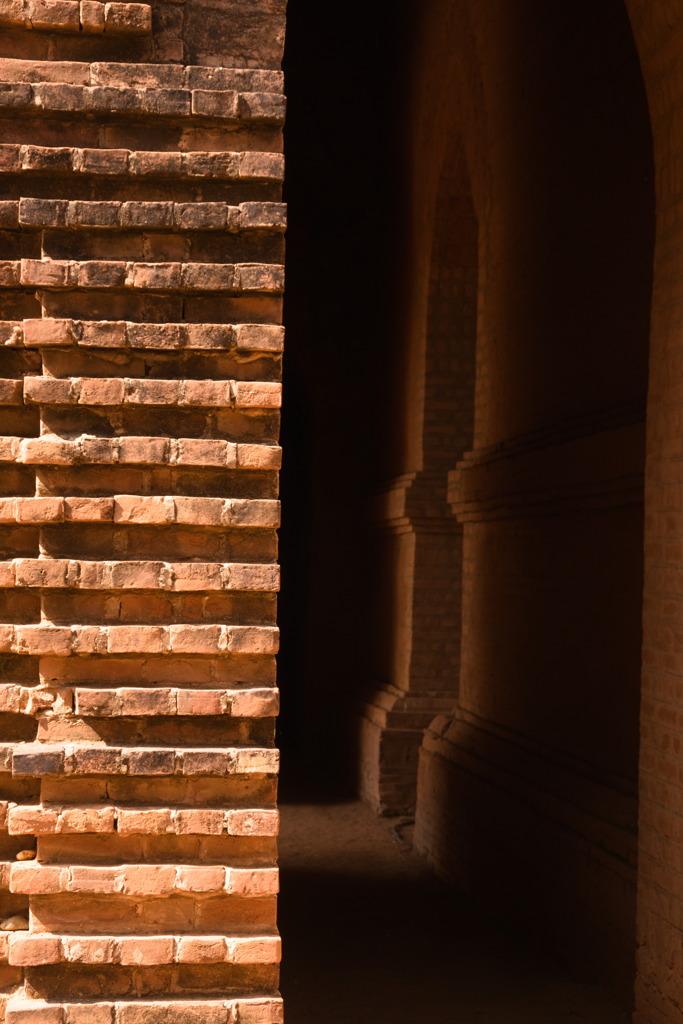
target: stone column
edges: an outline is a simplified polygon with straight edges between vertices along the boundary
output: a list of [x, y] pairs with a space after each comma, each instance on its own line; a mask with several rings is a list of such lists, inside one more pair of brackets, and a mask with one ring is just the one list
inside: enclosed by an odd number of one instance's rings
[[378, 648], [364, 702], [359, 707], [361, 793], [373, 806], [385, 813], [411, 813], [415, 808], [418, 754], [424, 731], [434, 716], [451, 708], [457, 696], [460, 662], [460, 616], [462, 581], [462, 530], [452, 513], [447, 496], [449, 470], [472, 442], [477, 294], [477, 222], [473, 212], [460, 136], [451, 134], [449, 144], [437, 161], [430, 202], [425, 201], [419, 188], [414, 212], [416, 240], [415, 309], [404, 383], [404, 423], [396, 425], [396, 432], [409, 435], [402, 461], [412, 468], [380, 486], [372, 501], [370, 549], [379, 553], [373, 574], [375, 579], [374, 620], [378, 625], [368, 646]]

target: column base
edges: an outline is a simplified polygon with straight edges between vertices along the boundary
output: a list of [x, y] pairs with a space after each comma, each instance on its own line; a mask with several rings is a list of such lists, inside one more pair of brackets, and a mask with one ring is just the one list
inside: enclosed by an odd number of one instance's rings
[[425, 730], [436, 715], [452, 708], [455, 696], [451, 691], [429, 691], [405, 692], [388, 684], [378, 685], [368, 692], [356, 711], [357, 783], [359, 794], [377, 813], [387, 816], [413, 814], [416, 806], [418, 759]]
[[636, 803], [630, 780], [611, 775], [456, 707], [452, 714], [439, 716], [426, 728], [419, 759], [415, 847], [439, 876], [471, 894], [487, 913], [511, 923], [537, 942], [540, 936], [550, 952], [586, 981], [602, 979], [625, 1004], [631, 999], [635, 950]]

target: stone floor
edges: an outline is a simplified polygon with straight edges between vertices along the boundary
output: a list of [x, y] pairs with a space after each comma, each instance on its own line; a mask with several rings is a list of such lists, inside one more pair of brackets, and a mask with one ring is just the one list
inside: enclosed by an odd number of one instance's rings
[[427, 872], [406, 841], [408, 829], [391, 831], [396, 822], [378, 818], [361, 803], [342, 801], [334, 804], [284, 803], [281, 846], [282, 890], [279, 921], [284, 943], [283, 989], [287, 1024], [575, 1024], [628, 1024], [629, 1016], [617, 1009], [603, 992], [577, 982], [482, 919]]

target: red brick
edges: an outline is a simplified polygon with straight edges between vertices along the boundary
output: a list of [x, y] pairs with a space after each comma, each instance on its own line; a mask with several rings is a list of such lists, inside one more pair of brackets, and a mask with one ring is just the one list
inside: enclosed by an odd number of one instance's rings
[[44, 377], [27, 377], [24, 381], [24, 397], [27, 402], [43, 403], [48, 404], [54, 403], [61, 404], [68, 404], [76, 400], [73, 382], [68, 379], [64, 380]]
[[233, 91], [201, 90], [197, 89], [192, 91], [192, 112], [200, 115], [213, 116], [229, 119], [234, 119], [238, 116], [239, 102], [238, 94]]
[[171, 650], [175, 653], [199, 653], [214, 654], [219, 651], [221, 643], [221, 626], [191, 626], [175, 625], [170, 627], [170, 638]]
[[185, 775], [224, 775], [228, 768], [228, 753], [224, 750], [184, 750], [183, 755], [183, 771]]
[[176, 758], [174, 749], [132, 749], [128, 751], [126, 759], [129, 775], [171, 775], [175, 773]]
[[281, 939], [276, 936], [262, 936], [264, 937], [229, 939], [228, 942], [232, 960], [236, 963], [278, 963], [281, 958]]
[[231, 894], [256, 897], [266, 895], [273, 895], [277, 893], [279, 888], [278, 881], [278, 868], [245, 869], [230, 868], [228, 874], [228, 890]]
[[173, 691], [167, 688], [157, 689], [140, 689], [123, 687], [119, 691], [120, 697], [121, 713], [125, 715], [139, 716], [156, 715], [167, 715], [174, 714], [176, 709]]
[[122, 892], [126, 894], [139, 895], [170, 895], [175, 889], [176, 870], [175, 866], [155, 865], [149, 865], [127, 865], [124, 871], [124, 876]]
[[82, 405], [101, 405], [112, 406], [119, 405], [123, 402], [125, 388], [124, 381], [119, 379], [86, 379], [81, 381], [78, 390], [78, 402]]
[[47, 1005], [37, 1001], [21, 999], [11, 999], [7, 1005], [5, 1013], [5, 1024], [65, 1024], [62, 1005]]
[[51, 832], [56, 830], [58, 818], [58, 811], [31, 805], [10, 807], [8, 814], [8, 830], [11, 835], [18, 835], [36, 833]]
[[17, 380], [0, 380], [0, 405], [15, 405], [22, 404], [23, 398], [23, 389], [22, 382]]
[[273, 836], [278, 834], [279, 826], [279, 816], [276, 810], [233, 810], [228, 813], [228, 830], [231, 835], [260, 835]]
[[159, 965], [173, 962], [174, 948], [173, 938], [161, 936], [137, 936], [133, 938], [121, 938], [120, 943], [120, 960], [122, 964], [153, 965]]
[[12, 965], [23, 967], [57, 963], [62, 960], [61, 944], [58, 937], [35, 935], [24, 933], [14, 933], [10, 939], [10, 946], [9, 961]]
[[59, 892], [64, 890], [68, 873], [68, 869], [60, 867], [50, 867], [29, 863], [13, 863], [11, 875], [11, 891], [18, 893], [23, 893], [35, 895], [40, 895]]
[[44, 29], [57, 28], [61, 30], [70, 29], [77, 32], [80, 24], [78, 0], [38, 0], [27, 0], [26, 7], [26, 14], [27, 18], [35, 29]]
[[56, 831], [64, 834], [73, 833], [108, 833], [114, 831], [115, 813], [114, 807], [98, 805], [86, 806], [85, 805], [63, 808], [59, 815], [59, 823]]
[[156, 809], [130, 808], [120, 808], [117, 815], [118, 823], [117, 829], [119, 833], [128, 835], [133, 834], [141, 834], [162, 835], [173, 831], [171, 814], [170, 810], [164, 808]]
[[75, 343], [75, 337], [73, 331], [73, 324], [72, 320], [44, 319], [23, 320], [24, 341], [25, 345], [38, 347], [57, 346], [67, 346]]
[[107, 936], [91, 936], [84, 937], [66, 935], [62, 940], [66, 960], [71, 963], [100, 964], [114, 963], [115, 951], [115, 941]]
[[65, 1005], [65, 1019], [64, 1024], [113, 1024], [114, 1020], [114, 1004], [110, 1003], [84, 1004], [69, 1003]]
[[69, 870], [70, 878], [68, 884], [68, 891], [74, 893], [103, 893], [108, 894], [119, 893], [123, 892], [123, 881], [121, 868], [109, 868], [73, 866]]
[[177, 714], [182, 715], [221, 715], [225, 709], [225, 703], [224, 690], [199, 690], [179, 690], [177, 694]]
[[174, 521], [174, 504], [173, 499], [161, 497], [126, 495], [117, 495], [114, 500], [114, 522], [154, 524]]
[[167, 649], [166, 631], [163, 627], [155, 626], [111, 626], [108, 632], [108, 652], [113, 653], [161, 653]]
[[117, 774], [121, 772], [122, 760], [121, 748], [98, 746], [84, 748], [75, 747], [71, 759], [71, 771], [75, 774], [87, 775], [92, 774]]
[[240, 1024], [281, 1024], [283, 1017], [283, 1005], [281, 999], [263, 998], [240, 999], [236, 1000], [237, 1011]]
[[177, 960], [182, 963], [217, 963], [224, 962], [227, 957], [226, 939], [221, 937], [193, 936], [179, 937]]
[[181, 809], [175, 812], [176, 826], [178, 834], [199, 835], [221, 835], [224, 830], [224, 812], [219, 810]]
[[177, 1001], [168, 1002], [158, 1001], [146, 1003], [119, 1003], [118, 1016], [118, 1024], [159, 1024], [160, 1020], [167, 1024], [229, 1024], [228, 1011], [222, 1002], [205, 1000], [190, 1003]]
[[80, 0], [80, 22], [84, 33], [91, 34], [101, 34], [104, 30], [104, 13], [105, 7], [104, 3], [97, 0]]
[[134, 3], [108, 2], [105, 6], [105, 32], [109, 34], [135, 35], [151, 33], [151, 8], [148, 4]]
[[180, 173], [182, 154], [175, 152], [150, 152], [141, 151], [130, 153], [130, 170], [133, 175], [142, 176], [174, 176]]

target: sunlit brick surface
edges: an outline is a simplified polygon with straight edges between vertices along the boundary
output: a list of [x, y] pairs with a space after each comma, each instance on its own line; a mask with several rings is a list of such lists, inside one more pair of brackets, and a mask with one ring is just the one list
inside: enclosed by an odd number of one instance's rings
[[285, 208], [281, 203], [283, 0], [102, 3], [92, 0], [1, 0], [0, 9], [0, 555], [0, 917], [19, 918], [14, 931], [0, 931], [0, 985], [7, 1024], [192, 1024], [275, 1024], [279, 1021], [275, 778], [278, 767], [273, 728], [279, 700], [275, 686], [279, 425]]

